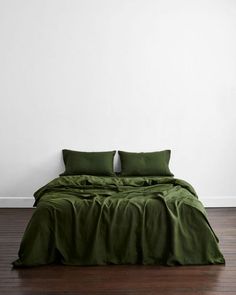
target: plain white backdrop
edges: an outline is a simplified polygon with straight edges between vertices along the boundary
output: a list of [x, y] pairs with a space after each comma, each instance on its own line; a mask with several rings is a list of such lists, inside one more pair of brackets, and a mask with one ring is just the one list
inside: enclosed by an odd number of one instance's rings
[[33, 192], [63, 171], [61, 149], [66, 148], [85, 151], [121, 150], [132, 151], [154, 151], [164, 149], [172, 149], [171, 168], [176, 177], [184, 179], [193, 184], [201, 198], [236, 196], [235, 174], [236, 160], [236, 2], [232, 0], [202, 0], [198, 1], [170, 0], [106, 0], [54, 0], [36, 1], [0, 0], [0, 172], [0, 198], [12, 198], [31, 197]]

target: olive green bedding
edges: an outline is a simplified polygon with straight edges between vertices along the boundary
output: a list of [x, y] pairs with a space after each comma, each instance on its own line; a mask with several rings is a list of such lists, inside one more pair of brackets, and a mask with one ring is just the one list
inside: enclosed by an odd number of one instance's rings
[[218, 247], [218, 240], [207, 219], [205, 210], [202, 204], [198, 199], [193, 187], [185, 181], [171, 177], [112, 177], [81, 175], [79, 176], [63, 176], [55, 179], [37, 191], [34, 196], [36, 208], [23, 236], [19, 251], [19, 258], [13, 262], [14, 267], [27, 266], [34, 266], [53, 263], [60, 263], [69, 265], [137, 264], [180, 265], [205, 264], [224, 264], [224, 258]]

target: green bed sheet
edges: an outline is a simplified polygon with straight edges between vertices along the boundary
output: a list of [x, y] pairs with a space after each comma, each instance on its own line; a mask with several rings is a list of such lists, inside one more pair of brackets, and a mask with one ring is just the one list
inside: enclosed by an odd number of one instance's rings
[[27, 266], [34, 266], [53, 263], [60, 263], [70, 265], [138, 264], [179, 265], [208, 264], [223, 264], [225, 260], [218, 247], [218, 240], [207, 219], [205, 210], [198, 198], [192, 186], [185, 181], [171, 177], [99, 177], [84, 175], [80, 176], [64, 176], [55, 179], [34, 193], [36, 209], [25, 231], [19, 250], [19, 258], [13, 262], [14, 267]]

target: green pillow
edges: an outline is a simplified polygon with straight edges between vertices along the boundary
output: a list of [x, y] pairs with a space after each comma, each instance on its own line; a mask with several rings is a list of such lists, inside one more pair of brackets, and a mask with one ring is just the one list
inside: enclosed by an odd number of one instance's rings
[[119, 154], [121, 162], [121, 175], [124, 176], [174, 176], [170, 171], [169, 166], [170, 155], [171, 151], [169, 150], [164, 150], [164, 151], [144, 153], [133, 153], [129, 152], [119, 151]]
[[65, 165], [65, 172], [61, 174], [61, 176], [72, 175], [87, 175], [108, 176], [114, 176], [113, 167], [113, 159], [116, 151], [100, 152], [87, 152], [75, 151], [64, 149], [63, 152], [63, 157]]

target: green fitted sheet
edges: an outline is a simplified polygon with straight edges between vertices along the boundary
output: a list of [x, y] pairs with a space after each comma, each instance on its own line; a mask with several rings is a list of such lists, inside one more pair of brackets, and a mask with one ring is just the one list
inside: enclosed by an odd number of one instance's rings
[[40, 189], [35, 194], [35, 203], [37, 207], [25, 231], [19, 250], [19, 258], [13, 262], [14, 267], [25, 266], [33, 266], [54, 263], [59, 263], [71, 265], [137, 264], [181, 265], [202, 264], [220, 264], [226, 262], [218, 247], [218, 240], [207, 219], [205, 210], [191, 185], [182, 180], [171, 177], [100, 177], [83, 175], [81, 176], [64, 176], [55, 179]]

